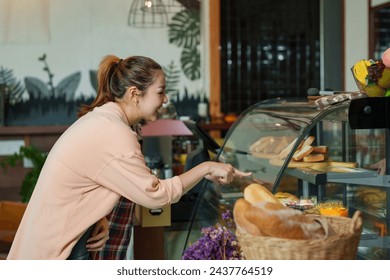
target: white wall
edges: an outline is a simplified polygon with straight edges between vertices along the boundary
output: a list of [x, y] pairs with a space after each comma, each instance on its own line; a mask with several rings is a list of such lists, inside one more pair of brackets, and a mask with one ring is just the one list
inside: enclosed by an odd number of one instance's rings
[[[77, 94], [92, 95], [93, 91], [89, 81], [89, 70], [96, 69], [102, 57], [108, 54], [113, 54], [123, 57], [134, 55], [144, 55], [152, 57], [162, 65], [167, 66], [172, 59], [180, 66], [180, 49], [168, 42], [168, 28], [150, 29], [140, 29], [129, 27], [126, 22], [131, 3], [129, 0], [0, 0], [0, 35], [7, 31], [4, 22], [9, 16], [8, 11], [4, 8], [11, 3], [19, 10], [16, 19], [26, 26], [32, 20], [27, 15], [26, 5], [32, 1], [37, 5], [48, 5], [48, 29], [40, 25], [32, 26], [27, 35], [36, 34], [35, 41], [30, 38], [20, 38], [20, 43], [14, 42], [8, 43], [0, 40], [0, 65], [13, 70], [16, 77], [21, 80], [26, 76], [33, 76], [41, 79], [46, 82], [48, 78], [46, 73], [42, 70], [43, 64], [38, 59], [43, 53], [47, 53], [47, 60], [54, 75], [54, 83], [58, 84], [63, 78], [77, 71], [82, 71], [81, 82]], [[353, 90], [357, 89], [350, 70], [354, 63], [361, 59], [368, 58], [368, 16], [369, 0], [345, 0], [345, 6], [345, 80], [346, 90]], [[207, 77], [192, 83], [182, 75], [180, 88], [188, 87], [190, 94], [200, 89], [206, 89], [207, 94], [209, 85], [208, 70], [208, 18], [203, 23], [202, 37], [204, 52], [202, 56], [203, 64], [202, 68]], [[203, 15], [208, 16], [207, 4], [209, 0], [203, 0]], [[373, 7], [390, 1], [382, 0], [371, 0]]]
[[[89, 70], [96, 69], [101, 59], [108, 54], [114, 54], [122, 58], [133, 55], [143, 55], [151, 57], [163, 66], [167, 66], [172, 60], [180, 68], [180, 57], [181, 49], [168, 43], [168, 28], [148, 29], [129, 27], [127, 23], [128, 12], [132, 1], [128, 0], [0, 0], [0, 17], [4, 20], [9, 12], [3, 8], [12, 3], [15, 7], [19, 1], [33, 1], [38, 5], [49, 5], [49, 39], [38, 42], [34, 42], [20, 38], [19, 42], [0, 42], [0, 66], [13, 70], [16, 78], [21, 80], [26, 76], [33, 76], [41, 79], [45, 82], [49, 81], [46, 73], [42, 69], [44, 64], [37, 59], [46, 52], [49, 66], [54, 75], [54, 85], [58, 83], [67, 76], [77, 71], [82, 71], [81, 82], [76, 95], [82, 94], [88, 96], [94, 93], [89, 81]], [[181, 90], [186, 86], [191, 93], [204, 87], [203, 80], [192, 82], [183, 75], [181, 79]], [[30, 32], [44, 33], [38, 24], [34, 31], [32, 27]], [[25, 6], [18, 9], [21, 15], [29, 10]], [[8, 32], [3, 23], [0, 27], [0, 33]], [[23, 21], [24, 17], [17, 19]]]
[[368, 58], [369, 47], [368, 34], [368, 16], [369, 0], [344, 0], [345, 2], [345, 50], [344, 49], [345, 57], [345, 67], [344, 71], [345, 75], [345, 83], [346, 87], [345, 90], [350, 91], [354, 91], [358, 90], [357, 86], [353, 78], [350, 68], [359, 60]]

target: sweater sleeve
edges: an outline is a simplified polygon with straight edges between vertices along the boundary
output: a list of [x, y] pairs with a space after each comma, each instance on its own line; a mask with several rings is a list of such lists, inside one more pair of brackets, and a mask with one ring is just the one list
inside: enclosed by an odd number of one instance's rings
[[143, 155], [134, 151], [118, 157], [116, 157], [106, 164], [98, 174], [96, 178], [96, 182], [105, 187], [133, 201], [134, 202], [147, 208], [153, 209], [160, 208], [178, 201], [183, 194], [183, 184], [178, 176], [168, 179], [159, 179], [153, 174], [151, 174], [150, 170], [146, 165]]

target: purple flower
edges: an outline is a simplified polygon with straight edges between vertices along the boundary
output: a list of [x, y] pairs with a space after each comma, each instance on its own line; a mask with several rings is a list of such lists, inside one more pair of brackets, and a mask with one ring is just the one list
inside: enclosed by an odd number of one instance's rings
[[227, 209], [222, 215], [222, 219], [221, 223], [218, 223], [213, 226], [205, 227], [201, 229], [202, 237], [185, 250], [182, 259], [185, 260], [235, 260], [244, 259], [242, 251], [234, 233], [235, 229], [233, 220], [231, 217], [231, 212]]

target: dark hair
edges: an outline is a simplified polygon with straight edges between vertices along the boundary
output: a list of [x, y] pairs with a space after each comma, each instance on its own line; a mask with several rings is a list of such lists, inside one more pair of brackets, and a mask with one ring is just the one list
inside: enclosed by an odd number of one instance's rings
[[120, 59], [113, 55], [109, 55], [104, 57], [99, 66], [97, 75], [98, 85], [98, 93], [91, 105], [82, 105], [79, 111], [78, 116], [80, 117], [97, 107], [111, 101], [115, 102], [115, 100], [123, 97], [128, 87], [134, 86], [139, 90], [143, 92], [153, 83], [156, 71], [162, 70], [161, 66], [151, 58], [140, 56], [132, 56], [125, 59]]

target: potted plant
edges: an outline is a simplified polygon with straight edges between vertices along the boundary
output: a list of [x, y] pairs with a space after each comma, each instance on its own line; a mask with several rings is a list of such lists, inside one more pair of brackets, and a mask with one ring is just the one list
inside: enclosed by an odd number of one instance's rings
[[24, 158], [30, 160], [32, 164], [31, 170], [26, 174], [22, 183], [20, 192], [21, 198], [22, 203], [28, 203], [34, 189], [40, 173], [47, 156], [47, 154], [41, 151], [34, 146], [30, 145], [31, 146], [21, 146], [18, 153], [16, 153], [8, 157], [3, 161], [2, 160], [1, 165], [4, 170], [8, 167], [14, 167], [18, 162], [23, 161]]
[[12, 243], [18, 227], [31, 196], [34, 189], [40, 173], [47, 156], [47, 154], [42, 152], [34, 146], [21, 146], [18, 153], [16, 153], [8, 157], [0, 163], [1, 167], [5, 170], [9, 167], [15, 167], [17, 163], [21, 161], [25, 158], [30, 160], [32, 164], [31, 170], [26, 174], [22, 183], [20, 192], [21, 198], [21, 202], [7, 201], [0, 201], [0, 259], [5, 259], [6, 255], [7, 255]]

